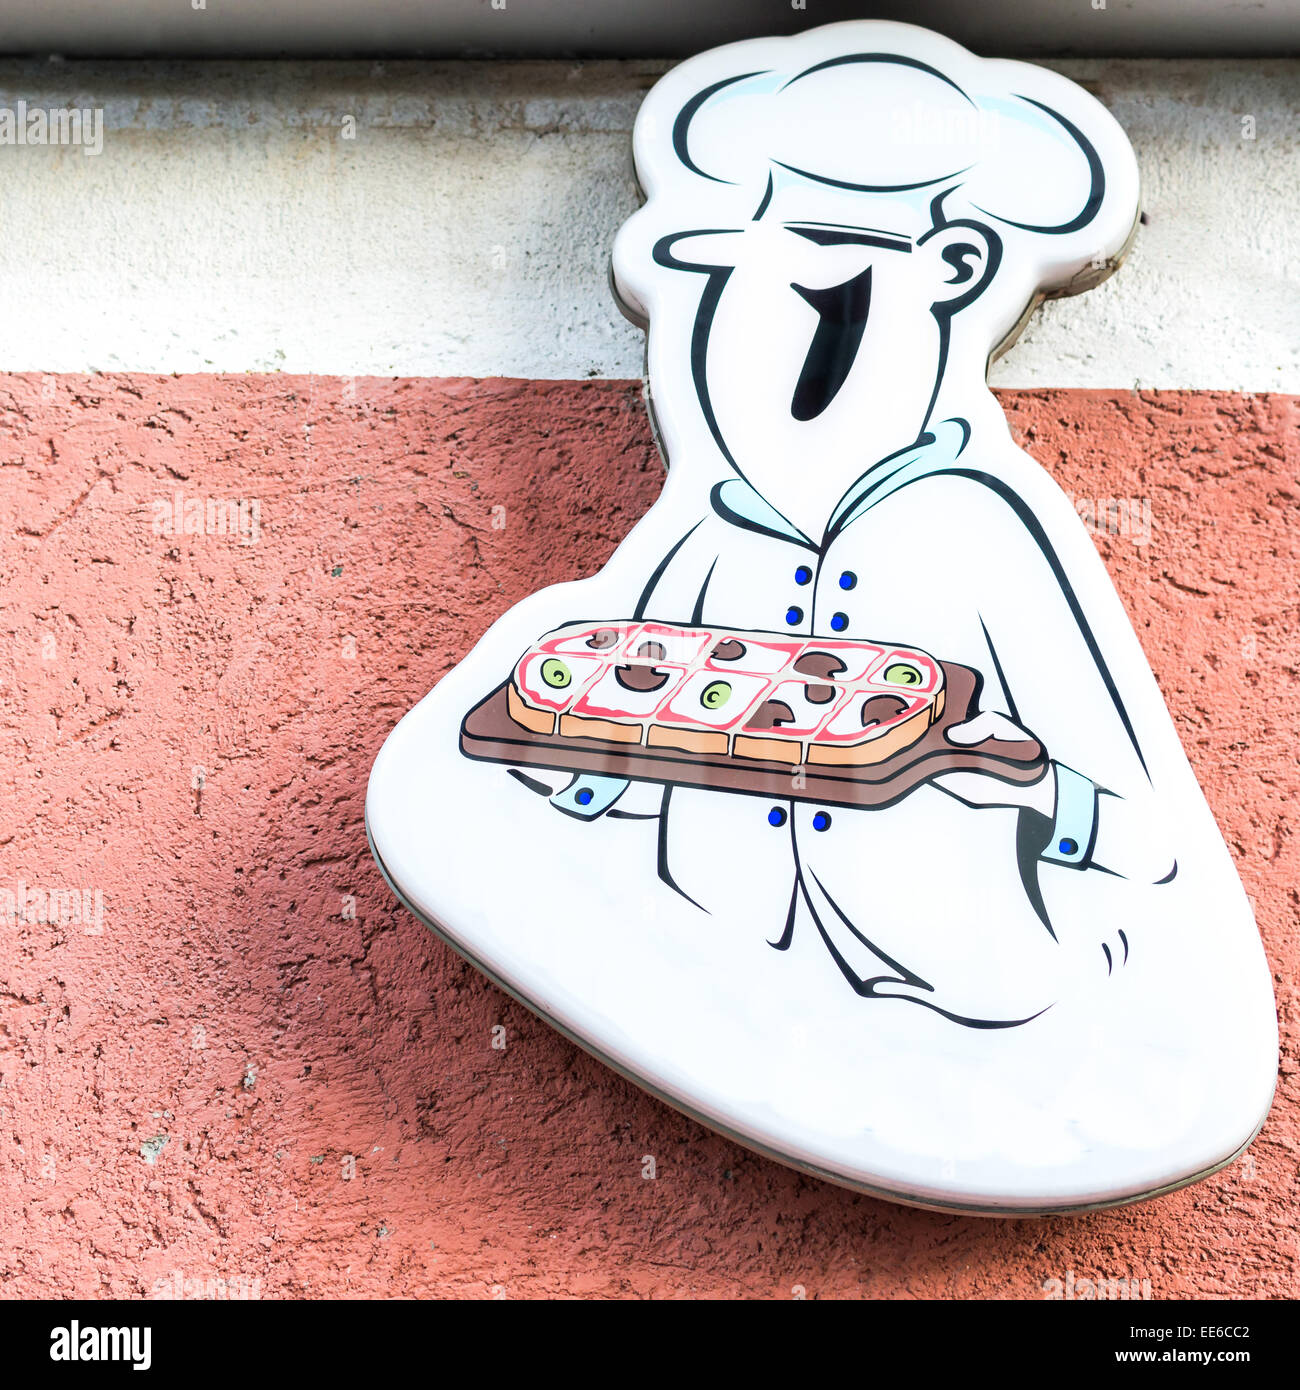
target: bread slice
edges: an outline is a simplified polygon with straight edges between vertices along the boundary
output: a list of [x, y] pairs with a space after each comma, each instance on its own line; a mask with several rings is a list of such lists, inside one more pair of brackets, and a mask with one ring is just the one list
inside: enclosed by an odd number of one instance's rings
[[557, 717], [555, 711], [542, 709], [526, 702], [513, 682], [507, 688], [507, 707], [511, 718], [517, 723], [534, 733], [545, 736], [551, 735], [554, 731]]
[[852, 743], [831, 745], [814, 743], [809, 747], [807, 760], [811, 764], [847, 766], [862, 766], [881, 762], [908, 747], [919, 739], [932, 722], [931, 707], [925, 704], [902, 718], [866, 733], [861, 740]]
[[693, 730], [688, 728], [653, 724], [648, 731], [647, 744], [651, 747], [671, 748], [703, 756], [726, 756], [729, 750], [729, 737], [727, 733], [718, 731]]
[[804, 763], [804, 745], [802, 740], [792, 740], [775, 736], [759, 736], [738, 734], [735, 738], [733, 748], [734, 755], [738, 758], [753, 760], [782, 762], [794, 767]]
[[586, 738], [640, 745], [644, 736], [644, 723], [632, 721], [624, 722], [564, 713], [559, 720], [559, 734], [565, 738]]

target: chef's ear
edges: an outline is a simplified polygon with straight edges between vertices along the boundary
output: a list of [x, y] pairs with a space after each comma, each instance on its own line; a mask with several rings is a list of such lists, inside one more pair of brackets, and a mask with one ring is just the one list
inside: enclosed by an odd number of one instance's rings
[[935, 309], [951, 314], [965, 307], [980, 295], [995, 275], [1001, 260], [1002, 243], [995, 231], [979, 222], [962, 220], [946, 223], [926, 233], [917, 241], [917, 252], [932, 260], [933, 282], [938, 288], [934, 303]]

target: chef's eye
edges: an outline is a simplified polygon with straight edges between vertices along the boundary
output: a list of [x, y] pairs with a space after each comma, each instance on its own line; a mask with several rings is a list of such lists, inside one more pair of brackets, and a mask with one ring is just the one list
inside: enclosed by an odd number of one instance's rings
[[850, 245], [867, 246], [910, 253], [912, 248], [909, 240], [902, 235], [868, 229], [819, 225], [790, 225], [786, 228], [795, 235], [821, 246], [839, 246]]
[[724, 681], [716, 681], [709, 684], [703, 691], [700, 698], [702, 704], [706, 709], [713, 710], [719, 709], [726, 704], [732, 692], [732, 688], [730, 684]]
[[541, 672], [542, 679], [546, 685], [557, 689], [566, 687], [572, 681], [572, 673], [565, 663], [557, 658], [550, 658], [542, 663]]

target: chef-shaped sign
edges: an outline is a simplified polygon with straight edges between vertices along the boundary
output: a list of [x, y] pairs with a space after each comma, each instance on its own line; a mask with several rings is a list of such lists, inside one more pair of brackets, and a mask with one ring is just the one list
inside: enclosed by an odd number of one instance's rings
[[661, 498], [596, 577], [539, 592], [501, 617], [462, 664], [396, 728], [376, 763], [368, 796], [368, 825], [383, 870], [405, 903], [498, 982], [616, 1068], [698, 1118], [781, 1160], [885, 1196], [954, 1209], [1018, 1212], [1081, 1208], [1147, 1196], [1221, 1167], [1254, 1136], [1272, 1097], [1276, 1027], [1269, 978], [1248, 903], [1124, 611], [1073, 508], [1042, 466], [1014, 445], [985, 375], [1042, 297], [1086, 291], [1118, 267], [1137, 223], [1139, 171], [1123, 132], [1098, 102], [1058, 74], [1018, 63], [986, 60], [912, 26], [862, 21], [730, 45], [683, 63], [657, 82], [637, 117], [633, 152], [645, 200], [615, 240], [611, 281], [623, 311], [647, 328], [650, 418], [669, 471]]

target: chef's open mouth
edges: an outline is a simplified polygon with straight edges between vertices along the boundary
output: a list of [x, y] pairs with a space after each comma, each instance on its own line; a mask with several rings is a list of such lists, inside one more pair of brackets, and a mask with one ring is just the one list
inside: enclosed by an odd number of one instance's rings
[[794, 419], [805, 422], [816, 418], [830, 405], [849, 375], [861, 344], [870, 308], [871, 290], [871, 269], [869, 265], [865, 270], [841, 284], [822, 289], [811, 289], [792, 282], [790, 288], [800, 295], [818, 314], [819, 318], [792, 397], [791, 412]]

